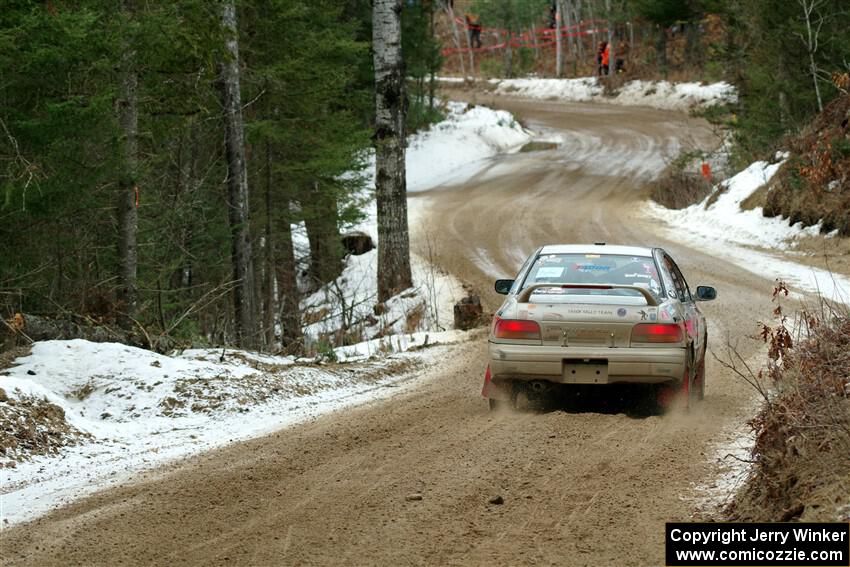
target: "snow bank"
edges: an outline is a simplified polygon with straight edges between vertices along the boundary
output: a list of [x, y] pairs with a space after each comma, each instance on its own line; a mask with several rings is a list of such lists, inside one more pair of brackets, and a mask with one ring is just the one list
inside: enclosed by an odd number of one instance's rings
[[[410, 135], [407, 140], [406, 157], [406, 172], [407, 192], [412, 193], [424, 191], [446, 184], [463, 183], [486, 165], [487, 160], [499, 154], [517, 151], [533, 137], [515, 119], [511, 113], [503, 110], [496, 110], [483, 106], [473, 106], [462, 102], [448, 101], [444, 104], [447, 111], [446, 118], [427, 129]], [[367, 166], [363, 173], [370, 191], [374, 191], [375, 158], [373, 153], [367, 159]]]
[[594, 76], [584, 78], [562, 79], [529, 78], [507, 79], [502, 80], [496, 79], [490, 79], [490, 84], [496, 85], [496, 93], [501, 94], [526, 97], [536, 99], [556, 99], [574, 102], [588, 102], [603, 96], [603, 88]]
[[780, 217], [764, 218], [762, 207], [744, 211], [740, 204], [757, 190], [769, 182], [787, 158], [787, 154], [777, 153], [775, 162], [757, 161], [736, 175], [715, 186], [711, 194], [701, 202], [681, 210], [668, 209], [653, 202], [647, 205], [647, 215], [656, 218], [666, 225], [671, 238], [688, 242], [732, 261], [752, 272], [770, 279], [781, 279], [806, 291], [821, 294], [830, 299], [847, 301], [850, 281], [845, 277], [776, 257], [769, 251], [787, 251], [798, 237], [816, 235], [821, 231], [819, 226], [804, 227], [801, 223], [791, 225], [789, 221]]
[[[755, 434], [747, 423], [735, 423], [723, 430], [709, 453], [709, 461], [716, 469], [716, 476], [706, 483], [694, 486], [696, 504], [706, 514], [715, 515], [732, 500], [737, 490], [743, 485], [751, 471], [751, 455], [755, 440]], [[755, 415], [758, 411], [758, 404], [753, 404], [751, 409], [744, 415]]]
[[[62, 449], [58, 456], [37, 456], [12, 468], [0, 467], [0, 525], [30, 519], [60, 504], [128, 479], [133, 472], [244, 439], [255, 437], [322, 414], [396, 393], [400, 384], [416, 384], [418, 369], [446, 354], [440, 347], [413, 353], [391, 354], [425, 346], [467, 340], [464, 332], [456, 331], [390, 338], [336, 350], [337, 359], [361, 362], [343, 367], [300, 364], [289, 357], [275, 357], [239, 351], [195, 349], [170, 357], [115, 343], [93, 343], [83, 340], [38, 342], [33, 347], [31, 355], [20, 359], [0, 377], [0, 385], [13, 403], [28, 395], [46, 398], [63, 409], [68, 424], [93, 437], [89, 440]], [[382, 357], [367, 359], [378, 352]], [[0, 402], [1, 411], [9, 402]]]
[[819, 234], [819, 226], [803, 227], [802, 223], [791, 225], [788, 220], [779, 217], [765, 218], [761, 206], [747, 211], [741, 208], [741, 203], [771, 180], [784, 162], [785, 155], [777, 155], [778, 162], [772, 163], [757, 161], [736, 175], [715, 186], [711, 194], [701, 202], [678, 211], [672, 210], [653, 204], [652, 211], [673, 227], [685, 229], [693, 235], [709, 239], [719, 239], [743, 244], [784, 250], [793, 244], [793, 240], [802, 236]]
[[518, 124], [511, 113], [482, 106], [469, 107], [466, 103], [447, 102], [448, 115], [445, 120], [434, 125], [428, 130], [413, 135], [409, 138], [406, 156], [407, 178], [407, 188], [409, 192], [423, 191], [448, 183], [461, 183], [470, 178], [485, 165], [486, 160], [498, 154], [515, 151], [531, 139], [531, 135]]
[[736, 90], [731, 84], [723, 82], [709, 84], [695, 83], [672, 83], [665, 81], [646, 81], [636, 80], [626, 83], [612, 96], [606, 96], [603, 87], [595, 76], [586, 78], [562, 79], [530, 78], [519, 79], [491, 80], [497, 93], [536, 99], [557, 100], [576, 102], [602, 102], [627, 106], [647, 106], [660, 109], [686, 111], [696, 107], [705, 107], [727, 102], [734, 102], [737, 97]]

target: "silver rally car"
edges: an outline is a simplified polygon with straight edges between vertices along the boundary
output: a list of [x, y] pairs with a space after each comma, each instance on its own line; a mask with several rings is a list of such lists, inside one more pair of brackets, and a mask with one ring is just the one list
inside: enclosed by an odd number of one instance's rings
[[693, 294], [673, 259], [662, 249], [597, 244], [591, 245], [547, 245], [536, 250], [525, 262], [514, 280], [496, 280], [495, 291], [508, 296], [495, 315], [489, 334], [489, 359], [483, 392], [493, 409], [502, 401], [518, 405], [517, 399], [545, 393], [554, 385], [655, 384], [661, 406], [680, 392], [689, 403], [703, 397], [707, 330], [705, 318], [698, 307], [698, 302], [715, 299], [717, 291], [711, 286], [698, 286]]

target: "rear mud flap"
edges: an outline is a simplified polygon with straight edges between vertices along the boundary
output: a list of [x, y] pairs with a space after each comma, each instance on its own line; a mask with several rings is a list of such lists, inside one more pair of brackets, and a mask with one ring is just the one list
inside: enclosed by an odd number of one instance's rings
[[499, 380], [493, 381], [489, 364], [485, 372], [484, 383], [481, 394], [485, 398], [499, 400], [511, 400], [513, 393], [513, 384], [511, 380]]
[[482, 390], [482, 396], [485, 398], [489, 398], [492, 387], [491, 373], [489, 363], [486, 368], [484, 379], [484, 384]]

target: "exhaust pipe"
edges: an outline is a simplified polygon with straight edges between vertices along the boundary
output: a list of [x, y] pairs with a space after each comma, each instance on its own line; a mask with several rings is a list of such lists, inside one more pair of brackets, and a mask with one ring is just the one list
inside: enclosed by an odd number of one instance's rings
[[542, 393], [546, 391], [550, 388], [550, 384], [548, 382], [537, 380], [539, 381], [532, 381], [530, 384], [532, 391], [536, 393]]

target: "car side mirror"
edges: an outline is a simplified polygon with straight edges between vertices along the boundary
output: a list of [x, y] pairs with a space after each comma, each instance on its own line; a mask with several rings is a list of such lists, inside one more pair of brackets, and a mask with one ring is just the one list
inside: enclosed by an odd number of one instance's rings
[[698, 286], [696, 290], [696, 301], [710, 301], [715, 299], [717, 295], [716, 289], [711, 286]]
[[500, 294], [507, 295], [510, 291], [513, 285], [515, 280], [511, 279], [500, 279], [495, 281], [495, 291]]

